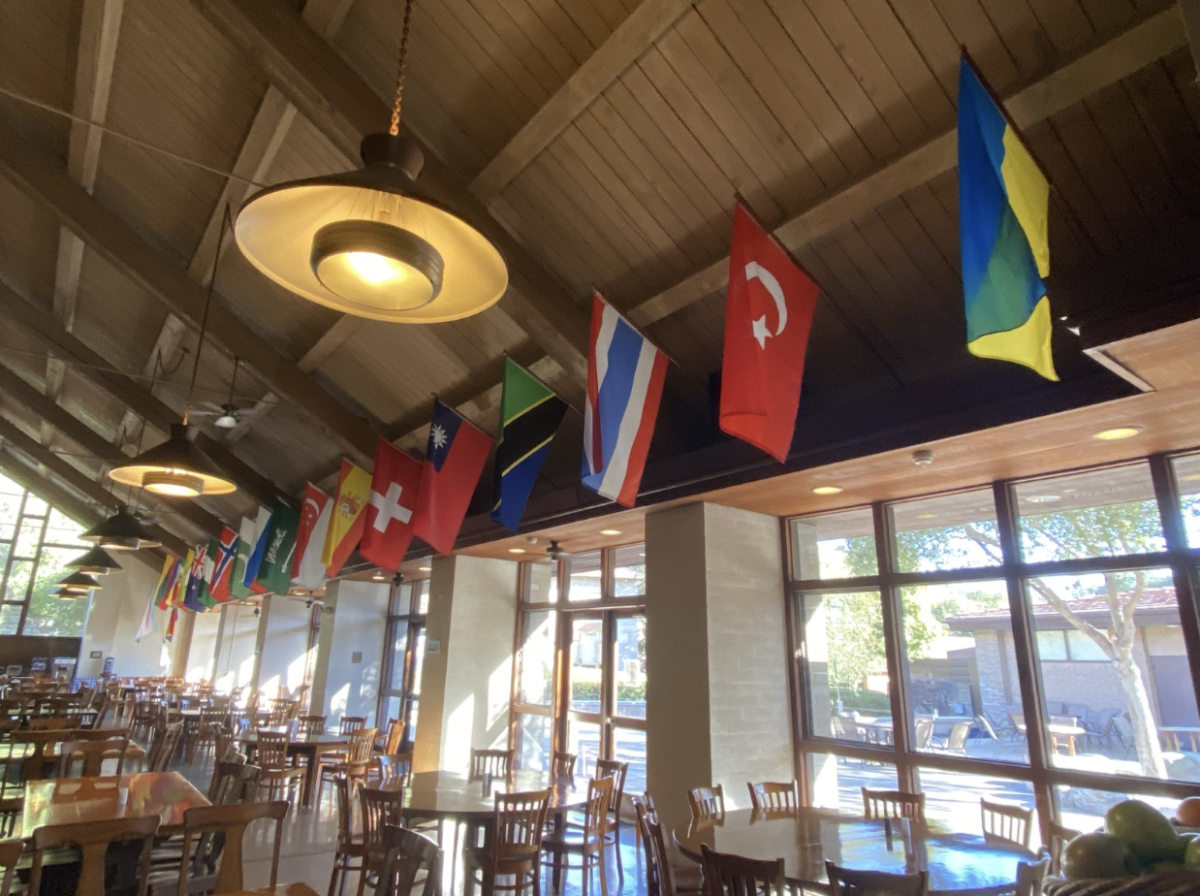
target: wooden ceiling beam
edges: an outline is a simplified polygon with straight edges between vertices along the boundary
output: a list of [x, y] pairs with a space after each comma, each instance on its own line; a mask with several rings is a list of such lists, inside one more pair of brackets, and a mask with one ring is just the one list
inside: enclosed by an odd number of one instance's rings
[[[163, 303], [190, 326], [197, 326], [204, 312], [207, 291], [146, 242], [132, 227], [70, 180], [61, 166], [9, 131], [0, 131], [0, 169], [18, 188], [52, 212], [112, 265]], [[307, 376], [219, 301], [213, 302], [208, 325], [210, 338], [230, 353], [245, 359], [269, 388], [309, 415], [310, 419], [351, 456], [364, 460], [373, 456], [377, 435], [368, 422], [357, 416]]]
[[[192, 0], [193, 4], [232, 41], [243, 48], [265, 71], [275, 86], [347, 157], [356, 158], [363, 135], [384, 130], [391, 110], [378, 94], [283, 0]], [[554, 359], [581, 381], [586, 375], [586, 358], [580, 347], [586, 345], [589, 318], [585, 307], [496, 220], [457, 174], [419, 140], [426, 162], [419, 184], [430, 196], [462, 215], [498, 246], [508, 262], [510, 283], [500, 306]]]
[[564, 83], [472, 181], [470, 188], [485, 204], [496, 196], [606, 89], [688, 11], [692, 8], [693, 0], [643, 0], [575, 72]]
[[[60, 325], [55, 319], [0, 281], [0, 313], [6, 321], [15, 324], [47, 341], [53, 350], [61, 351], [64, 358], [78, 362], [77, 372], [137, 413], [139, 418], [144, 414], [149, 424], [165, 433], [171, 423], [179, 422], [179, 414], [140, 385], [114, 368], [112, 364]], [[264, 506], [271, 507], [278, 498], [290, 499], [269, 480], [254, 470], [219, 443], [201, 432], [196, 435], [196, 444], [234, 480], [243, 493]]]
[[[73, 115], [101, 124], [106, 118], [118, 40], [125, 0], [84, 0], [76, 62]], [[69, 332], [73, 329], [85, 243], [66, 227], [60, 227], [56, 264], [53, 306], [55, 316]], [[94, 188], [103, 133], [102, 129], [76, 120], [71, 127], [68, 149], [68, 173], [89, 195]], [[46, 393], [57, 402], [64, 381], [65, 367], [60, 359], [51, 356], [46, 363]], [[41, 432], [41, 443], [48, 445], [51, 434], [44, 425]]]
[[1183, 20], [1195, 67], [1200, 72], [1200, 0], [1179, 0], [1179, 7]]
[[[1047, 75], [1005, 98], [1005, 107], [1020, 128], [1028, 128], [1157, 61], [1186, 43], [1178, 8], [1172, 5], [1118, 34], [1093, 44]], [[956, 130], [952, 129], [912, 150], [901, 153], [845, 187], [839, 189], [779, 226], [773, 236], [792, 251], [812, 242], [890, 200], [956, 167]], [[727, 255], [698, 270], [680, 282], [629, 309], [628, 317], [643, 328], [675, 313], [727, 284], [729, 259]]]
[[[126, 460], [127, 456], [80, 420], [7, 367], [0, 363], [0, 388], [6, 397], [26, 408], [42, 421], [42, 425], [57, 431], [95, 457], [102, 464], [116, 464]], [[192, 501], [173, 503], [157, 501], [160, 506], [172, 512], [176, 512], [198, 530], [210, 536], [219, 537], [223, 526], [221, 520]]]
[[[48, 470], [56, 479], [93, 502], [101, 510], [93, 510], [83, 518], [98, 521], [111, 514], [111, 508], [118, 502], [96, 481], [72, 467], [6, 419], [0, 418], [0, 439], [6, 446], [17, 450]], [[26, 468], [23, 478], [4, 462], [15, 463], [10, 451], [8, 459], [0, 455], [0, 465], [27, 488], [35, 492], [45, 491], [43, 498], [68, 513], [82, 511], [87, 505], [71, 498], [67, 492], [46, 478], [38, 477], [35, 472]], [[147, 530], [169, 550], [182, 556], [187, 550], [187, 541], [156, 525], [146, 524]], [[15, 465], [18, 469], [23, 466], [16, 460]]]

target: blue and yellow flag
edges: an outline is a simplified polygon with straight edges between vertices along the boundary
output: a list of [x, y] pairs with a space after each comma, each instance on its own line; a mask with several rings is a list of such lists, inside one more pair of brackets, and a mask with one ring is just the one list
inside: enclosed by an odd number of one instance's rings
[[1049, 187], [1048, 181], [965, 57], [961, 60], [958, 108], [958, 161], [961, 251], [969, 350], [976, 356], [1009, 361], [1027, 366], [1049, 379], [1057, 380], [1051, 350], [1051, 313], [1042, 278], [1050, 272], [1047, 227]]

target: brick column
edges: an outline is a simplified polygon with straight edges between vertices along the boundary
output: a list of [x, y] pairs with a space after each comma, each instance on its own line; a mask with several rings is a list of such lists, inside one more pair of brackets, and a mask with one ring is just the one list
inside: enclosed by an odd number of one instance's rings
[[723, 785], [728, 808], [749, 806], [747, 782], [793, 778], [785, 629], [785, 605], [780, 524], [777, 518], [711, 504], [693, 504], [653, 513], [646, 518], [647, 600], [647, 729], [648, 787], [668, 828], [688, 819], [686, 790], [715, 783]]
[[517, 603], [518, 564], [510, 561], [462, 556], [435, 558], [432, 569], [420, 707], [414, 747], [415, 770], [467, 769], [471, 748], [503, 748], [508, 746], [513, 650]]

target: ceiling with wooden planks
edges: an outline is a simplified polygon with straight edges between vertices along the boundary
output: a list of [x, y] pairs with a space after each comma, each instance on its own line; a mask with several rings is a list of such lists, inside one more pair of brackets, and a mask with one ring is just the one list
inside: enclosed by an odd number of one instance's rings
[[[486, 430], [495, 432], [504, 355], [522, 361], [572, 403], [531, 504], [531, 526], [600, 505], [577, 485], [588, 301], [597, 288], [672, 356], [643, 500], [665, 500], [701, 471], [753, 469], [752, 479], [777, 473], [751, 449], [723, 438], [714, 423], [724, 328], [724, 283], [734, 199], [740, 197], [821, 285], [790, 472], [931, 435], [942, 436], [1129, 396], [1135, 388], [1086, 356], [1075, 328], [1097, 312], [1099, 300], [1080, 285], [1096, 264], [1143, 259], [1154, 244], [1200, 235], [1200, 89], [1179, 6], [1156, 0], [416, 0], [403, 122], [427, 149], [426, 187], [501, 242], [513, 282], [502, 303], [470, 320], [412, 327], [348, 318], [295, 297], [264, 278], [225, 240], [213, 282], [216, 310], [197, 376], [197, 402], [224, 403], [238, 357], [235, 402], [256, 412], [231, 433], [199, 421], [210, 446], [241, 478], [238, 494], [158, 511], [161, 524], [189, 541], [279, 495], [295, 499], [308, 479], [330, 489], [341, 456], [368, 464], [377, 433], [420, 455], [433, 395], [441, 396]], [[185, 404], [205, 289], [213, 276], [225, 211], [261, 186], [355, 167], [352, 149], [365, 131], [386, 128], [404, 9], [400, 0], [8, 0], [0, 5], [0, 336], [0, 374], [21, 379], [0, 393], [0, 454], [93, 503], [45, 462], [57, 457], [95, 484], [112, 458], [160, 441]], [[1062, 384], [967, 354], [959, 270], [954, 127], [959, 47], [967, 47], [1052, 179], [1050, 291], [1060, 323], [1054, 345]], [[473, 517], [463, 535], [475, 544], [499, 533]], [[1157, 301], [1134, 283], [1120, 299], [1134, 307]], [[484, 474], [472, 511], [489, 506], [490, 475]]]

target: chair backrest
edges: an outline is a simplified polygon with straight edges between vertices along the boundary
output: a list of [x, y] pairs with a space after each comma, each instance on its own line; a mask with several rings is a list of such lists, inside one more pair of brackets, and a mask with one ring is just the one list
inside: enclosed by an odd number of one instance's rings
[[356, 831], [353, 812], [354, 804], [354, 794], [358, 787], [359, 778], [352, 779], [343, 773], [338, 773], [334, 777], [336, 803], [338, 826], [338, 842], [343, 843], [349, 840]]
[[1049, 869], [1050, 859], [1047, 857], [1036, 863], [1030, 863], [1022, 862], [1018, 863], [1016, 885], [1014, 896], [1041, 896], [1043, 889], [1043, 885]]
[[494, 798], [493, 856], [498, 859], [512, 859], [531, 858], [536, 861], [541, 851], [542, 834], [546, 820], [550, 790], [529, 792], [497, 793]]
[[688, 802], [693, 820], [723, 818], [725, 814], [725, 808], [722, 785], [716, 784], [709, 787], [703, 787], [692, 789], [688, 794]]
[[63, 715], [61, 716], [49, 716], [29, 718], [26, 723], [25, 730], [30, 731], [46, 731], [70, 729], [75, 726], [75, 721], [68, 716]]
[[103, 763], [106, 758], [114, 758], [118, 761], [113, 775], [122, 775], [126, 755], [130, 741], [124, 737], [109, 740], [68, 741], [61, 744], [58, 768], [58, 776], [62, 778], [71, 777], [73, 769], [81, 764], [79, 775], [86, 777], [101, 776]]
[[862, 791], [864, 814], [868, 819], [891, 819], [908, 818], [925, 822], [925, 795], [898, 791], [876, 791], [863, 787]]
[[374, 755], [373, 750], [378, 728], [361, 728], [350, 734], [346, 757], [347, 763], [359, 766], [365, 766], [370, 764]]
[[470, 777], [479, 778], [489, 775], [493, 777], [508, 777], [513, 766], [514, 750], [482, 749], [472, 748], [470, 756]]
[[0, 896], [8, 896], [12, 891], [13, 880], [17, 865], [21, 858], [23, 850], [23, 842], [19, 840], [7, 840], [0, 843], [0, 889]]
[[606, 836], [609, 826], [609, 816], [616, 787], [616, 778], [612, 776], [604, 776], [589, 780], [588, 795], [584, 813], [584, 836], [588, 839]]
[[301, 735], [320, 735], [325, 733], [327, 720], [325, 716], [315, 715], [302, 715], [298, 717], [297, 728], [297, 732]]
[[657, 863], [656, 854], [651, 839], [652, 835], [647, 826], [647, 819], [653, 816], [643, 797], [634, 796], [631, 800], [635, 811], [637, 829], [639, 833], [643, 852], [643, 859], [646, 870], [646, 880], [647, 896], [661, 896], [660, 873]]
[[383, 846], [383, 831], [386, 825], [401, 825], [403, 791], [387, 790], [359, 787], [358, 794], [361, 816], [362, 843], [367, 846]]
[[605, 760], [597, 759], [595, 765], [595, 778], [611, 778], [613, 782], [613, 788], [610, 799], [610, 812], [614, 815], [614, 820], [618, 819], [622, 808], [623, 796], [626, 778], [628, 773], [629, 763], [615, 760]]
[[555, 750], [550, 768], [551, 777], [573, 779], [577, 760], [577, 754]]
[[424, 869], [425, 877], [421, 896], [439, 896], [441, 875], [442, 851], [436, 842], [417, 832], [395, 825], [388, 825], [384, 828], [382, 841], [386, 851], [374, 896], [411, 896], [418, 874]]
[[234, 747], [234, 732], [222, 722], [212, 725], [210, 733], [215, 745], [215, 761], [219, 763], [223, 761], [237, 761], [232, 758], [237, 751]]
[[385, 754], [376, 758], [380, 772], [381, 783], [386, 783], [390, 781], [406, 777], [411, 774], [413, 755], [410, 751], [405, 753]]
[[290, 739], [286, 733], [270, 732], [259, 730], [256, 736], [257, 740], [256, 760], [263, 769], [279, 770], [287, 767], [287, 752]]
[[240, 762], [223, 761], [216, 764], [213, 777], [207, 797], [213, 805], [225, 805], [253, 799], [261, 770], [259, 766], [246, 764], [244, 756]]
[[831, 896], [925, 896], [928, 888], [928, 872], [922, 871], [912, 874], [897, 874], [874, 871], [862, 871], [842, 868], [826, 860], [826, 871], [830, 886]]
[[81, 855], [81, 868], [74, 896], [104, 896], [105, 858], [110, 843], [124, 840], [141, 841], [142, 847], [136, 875], [136, 891], [139, 896], [145, 896], [153, 839], [160, 821], [159, 816], [112, 819], [102, 824], [83, 822], [41, 827], [34, 830], [32, 840], [33, 855], [28, 892], [35, 894], [40, 892], [42, 864], [47, 851], [69, 846], [77, 847]]
[[193, 808], [185, 810], [182, 855], [191, 857], [190, 861], [182, 861], [179, 868], [178, 893], [188, 893], [190, 887], [219, 894], [243, 892], [243, 847], [246, 828], [255, 820], [266, 818], [275, 820], [274, 838], [269, 887], [276, 886], [284, 820], [290, 805], [283, 800], [261, 803], [247, 802]]
[[702, 863], [704, 878], [711, 896], [782, 896], [786, 885], [783, 859], [760, 860], [712, 851], [706, 844], [702, 844]]
[[183, 722], [169, 723], [155, 733], [147, 759], [147, 770], [153, 772], [162, 772], [166, 771], [175, 753], [182, 735]]
[[16, 823], [23, 811], [24, 798], [20, 796], [0, 798], [0, 839], [12, 837], [16, 829]]
[[927, 749], [930, 745], [932, 740], [934, 729], [934, 720], [931, 718], [918, 718], [915, 722], [915, 741], [914, 745], [916, 749]]
[[973, 722], [969, 720], [965, 720], [954, 723], [947, 737], [946, 747], [947, 751], [961, 752], [965, 751], [966, 745]]
[[748, 783], [751, 801], [751, 807], [755, 809], [780, 810], [789, 810], [796, 811], [799, 807], [798, 784], [795, 780], [788, 782], [774, 782]]
[[1050, 861], [1050, 872], [1055, 875], [1060, 875], [1062, 871], [1062, 861], [1063, 851], [1068, 843], [1082, 832], [1051, 821], [1049, 825], [1049, 841], [1047, 845]]
[[999, 738], [993, 726], [986, 716], [982, 715], [976, 715], [975, 721], [976, 726], [983, 732], [984, 736], [993, 741], [999, 741]]
[[401, 752], [400, 748], [403, 738], [405, 725], [401, 719], [392, 719], [388, 722], [386, 738], [383, 750], [384, 754], [395, 754]]
[[339, 726], [339, 735], [346, 736], [365, 727], [366, 723], [365, 717], [353, 717], [343, 716], [340, 721]]
[[1029, 848], [1033, 825], [1033, 810], [1015, 806], [991, 802], [981, 798], [982, 827], [985, 839], [988, 843], [1014, 844], [1025, 849]]

